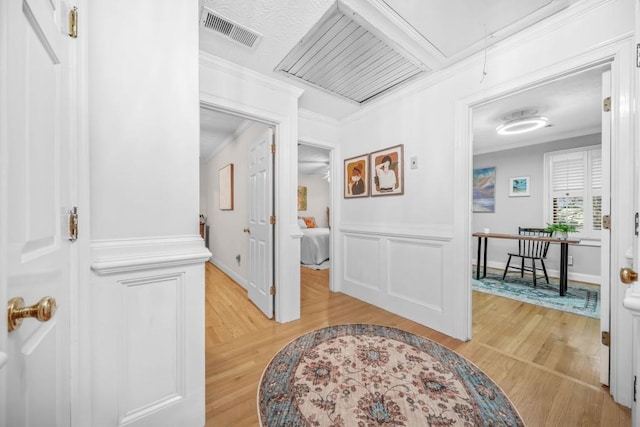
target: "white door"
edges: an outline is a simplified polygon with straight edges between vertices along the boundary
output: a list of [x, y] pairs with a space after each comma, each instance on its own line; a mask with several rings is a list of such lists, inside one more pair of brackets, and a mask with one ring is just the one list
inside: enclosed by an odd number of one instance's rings
[[[601, 284], [600, 291], [601, 297], [600, 328], [601, 332], [610, 332], [610, 266], [611, 262], [610, 251], [610, 230], [605, 230], [604, 227], [601, 231]], [[602, 215], [609, 215], [611, 211], [610, 190], [611, 172], [610, 174], [611, 134], [611, 113], [602, 108], [601, 130], [602, 146]], [[600, 382], [605, 385], [609, 384], [609, 354], [610, 347], [601, 344], [600, 359]], [[611, 96], [611, 70], [606, 70], [602, 76], [602, 100]]]
[[[0, 286], [1, 308], [0, 352], [6, 353], [7, 361], [0, 374], [0, 425], [16, 427], [31, 426], [70, 426], [70, 342], [69, 312], [72, 277], [71, 258], [72, 244], [68, 239], [67, 214], [72, 192], [73, 166], [69, 160], [75, 135], [72, 131], [70, 61], [74, 41], [66, 34], [67, 12], [59, 0], [2, 1], [0, 27], [0, 119], [1, 179], [0, 192]], [[7, 329], [7, 301], [15, 297], [23, 297], [25, 305], [29, 306], [48, 296], [57, 300], [58, 309], [48, 322], [26, 317], [20, 327], [10, 333]]]
[[273, 303], [274, 297], [272, 292], [273, 280], [273, 236], [274, 226], [270, 220], [273, 213], [273, 186], [272, 182], [273, 156], [271, 149], [274, 131], [267, 129], [261, 136], [249, 144], [248, 186], [249, 238], [248, 250], [249, 262], [248, 294], [251, 301], [269, 318], [273, 317]]

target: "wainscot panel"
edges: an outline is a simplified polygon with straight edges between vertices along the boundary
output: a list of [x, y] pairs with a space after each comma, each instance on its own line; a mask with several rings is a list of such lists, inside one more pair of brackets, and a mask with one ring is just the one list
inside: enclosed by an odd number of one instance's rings
[[[94, 426], [143, 426], [204, 425], [204, 308], [202, 304], [204, 289], [204, 263], [211, 255], [200, 236], [178, 237], [92, 242], [91, 317], [90, 327], [93, 352], [91, 360], [93, 405], [92, 418]], [[172, 419], [173, 414], [192, 414], [192, 420]]]
[[404, 225], [395, 226], [391, 225], [377, 226], [344, 226], [340, 228], [344, 255], [342, 272], [341, 291], [371, 304], [435, 329], [443, 331], [451, 331], [452, 325], [448, 323], [446, 313], [453, 308], [453, 298], [452, 287], [446, 285], [453, 275], [447, 273], [453, 270], [453, 258], [452, 231], [450, 227], [429, 226], [412, 229]]
[[402, 239], [387, 239], [387, 287], [389, 295], [402, 299], [410, 303], [424, 306], [434, 310], [443, 311], [443, 280], [445, 276], [444, 268], [443, 245], [440, 241], [436, 244], [419, 241]]

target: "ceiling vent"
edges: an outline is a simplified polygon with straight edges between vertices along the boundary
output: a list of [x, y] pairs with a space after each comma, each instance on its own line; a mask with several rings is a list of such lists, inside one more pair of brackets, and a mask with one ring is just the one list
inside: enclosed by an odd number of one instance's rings
[[203, 8], [200, 19], [201, 25], [202, 27], [216, 32], [228, 38], [249, 48], [253, 48], [261, 38], [259, 34], [246, 28], [207, 8]]
[[354, 13], [346, 14], [336, 7], [330, 10], [291, 51], [275, 69], [280, 72], [360, 104], [365, 102], [425, 72], [428, 68], [387, 41], [367, 29], [349, 16], [357, 17]]

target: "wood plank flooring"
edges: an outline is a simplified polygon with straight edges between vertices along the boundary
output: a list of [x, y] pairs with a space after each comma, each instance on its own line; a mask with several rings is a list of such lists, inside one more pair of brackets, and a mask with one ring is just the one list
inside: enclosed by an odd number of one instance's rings
[[265, 367], [278, 350], [296, 337], [314, 329], [341, 323], [372, 323], [397, 327], [434, 340], [459, 353], [479, 367], [503, 389], [517, 408], [528, 426], [631, 426], [630, 410], [613, 402], [606, 387], [599, 385], [599, 320], [553, 310], [477, 292], [473, 292], [473, 340], [461, 342], [388, 312], [340, 293], [331, 293], [328, 289], [328, 270], [319, 271], [301, 268], [301, 320], [280, 324], [266, 319], [261, 312], [250, 303], [245, 290], [211, 264], [206, 262], [206, 395], [207, 427], [258, 427], [257, 404], [257, 387]]

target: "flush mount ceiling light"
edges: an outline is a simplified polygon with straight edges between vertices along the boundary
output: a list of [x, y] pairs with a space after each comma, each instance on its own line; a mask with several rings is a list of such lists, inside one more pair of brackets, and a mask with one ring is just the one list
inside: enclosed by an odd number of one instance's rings
[[537, 115], [537, 110], [528, 109], [515, 112], [504, 117], [505, 122], [496, 128], [497, 133], [501, 135], [509, 135], [520, 134], [533, 131], [544, 127], [549, 126], [549, 120], [545, 117]]

